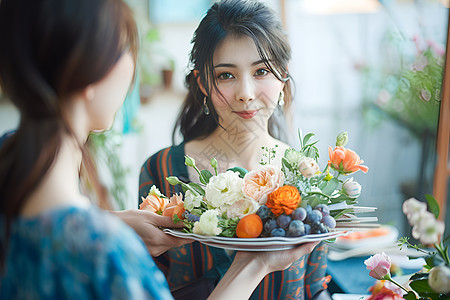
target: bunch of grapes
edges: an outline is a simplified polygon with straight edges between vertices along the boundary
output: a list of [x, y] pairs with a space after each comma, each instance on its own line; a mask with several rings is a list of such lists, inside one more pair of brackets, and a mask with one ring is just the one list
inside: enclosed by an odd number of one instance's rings
[[294, 210], [291, 215], [282, 214], [276, 217], [266, 205], [261, 205], [256, 214], [263, 220], [263, 236], [280, 237], [290, 236], [293, 237], [297, 237], [309, 234], [327, 233], [332, 228], [336, 227], [336, 220], [328, 213], [330, 212], [328, 206], [324, 204], [319, 204], [313, 209], [308, 204], [306, 208], [300, 207]]

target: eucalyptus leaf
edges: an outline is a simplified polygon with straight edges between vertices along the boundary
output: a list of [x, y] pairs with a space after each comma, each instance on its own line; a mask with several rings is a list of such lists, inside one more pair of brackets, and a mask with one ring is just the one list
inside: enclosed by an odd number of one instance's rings
[[209, 182], [211, 177], [212, 179], [213, 175], [209, 170], [202, 170], [201, 173], [202, 176], [205, 180], [201, 183], [208, 184]]
[[308, 140], [316, 134], [313, 133], [308, 133], [308, 135], [307, 133], [303, 139], [303, 147], [307, 146], [308, 141], [310, 141]]
[[412, 289], [416, 291], [422, 291], [418, 294], [421, 295], [421, 292], [434, 293], [434, 292], [430, 287], [428, 283], [428, 279], [421, 279], [410, 282], [409, 284]]
[[334, 191], [335, 191], [339, 184], [339, 180], [337, 178], [333, 178], [329, 180], [327, 186], [323, 189], [322, 190], [323, 193], [327, 195], [331, 196]]
[[415, 292], [409, 291], [408, 293], [403, 295], [403, 298], [407, 300], [415, 300], [417, 299], [414, 293]]

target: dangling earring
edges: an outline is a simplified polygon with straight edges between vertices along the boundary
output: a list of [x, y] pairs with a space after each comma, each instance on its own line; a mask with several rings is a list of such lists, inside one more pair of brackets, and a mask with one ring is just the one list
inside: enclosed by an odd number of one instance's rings
[[284, 106], [285, 103], [284, 98], [284, 93], [285, 92], [281, 91], [278, 99], [278, 105], [280, 106]]
[[207, 104], [207, 98], [205, 95], [203, 103], [204, 105], [204, 114], [208, 116], [210, 113], [210, 111]]

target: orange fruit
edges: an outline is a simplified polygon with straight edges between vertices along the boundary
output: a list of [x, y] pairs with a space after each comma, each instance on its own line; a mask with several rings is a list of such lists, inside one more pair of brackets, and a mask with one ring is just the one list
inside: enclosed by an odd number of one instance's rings
[[254, 238], [258, 237], [261, 233], [263, 229], [263, 223], [260, 217], [256, 214], [251, 214], [242, 218], [238, 223], [236, 229], [236, 235], [240, 238]]

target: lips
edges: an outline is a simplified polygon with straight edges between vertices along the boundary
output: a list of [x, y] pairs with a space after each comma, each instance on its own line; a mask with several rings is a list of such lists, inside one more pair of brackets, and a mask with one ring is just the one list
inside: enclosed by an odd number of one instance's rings
[[250, 119], [254, 117], [258, 112], [258, 110], [249, 110], [245, 111], [234, 111], [235, 114], [244, 119]]

